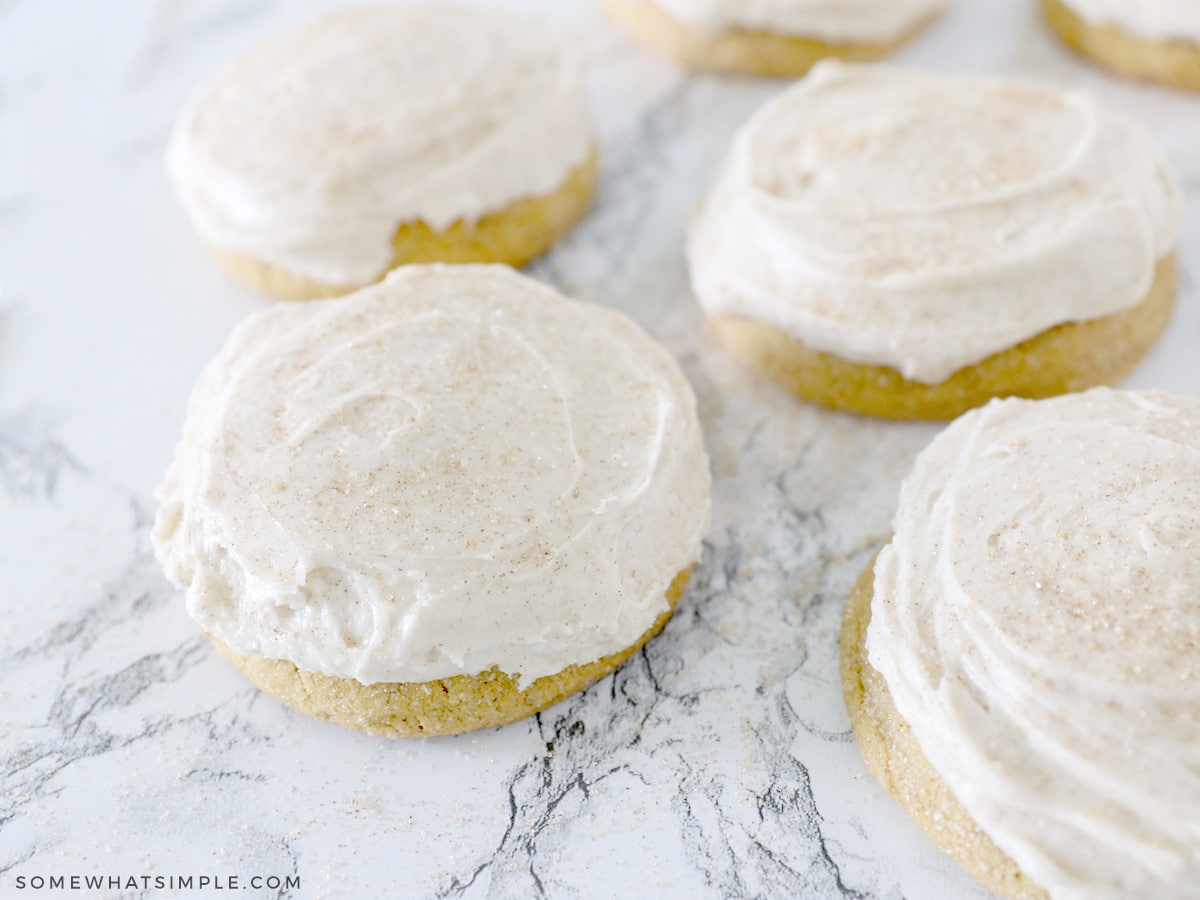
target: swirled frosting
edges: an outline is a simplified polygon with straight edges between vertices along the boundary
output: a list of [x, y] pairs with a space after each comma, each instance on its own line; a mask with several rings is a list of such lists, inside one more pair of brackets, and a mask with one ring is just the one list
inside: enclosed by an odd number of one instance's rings
[[740, 30], [764, 31], [816, 39], [832, 43], [870, 43], [896, 40], [944, 9], [950, 0], [647, 0], [663, 9], [679, 22], [694, 29], [709, 32]]
[[190, 218], [206, 241], [329, 284], [364, 284], [380, 276], [391, 259], [391, 240], [399, 224], [421, 220], [436, 229], [491, 213], [518, 199], [550, 192], [584, 161], [593, 141], [580, 59], [571, 42], [543, 22], [509, 13], [460, 6], [398, 5], [336, 11], [258, 47], [226, 67], [190, 101], [179, 120], [168, 151], [168, 169]]
[[739, 132], [723, 171], [693, 220], [687, 251], [695, 295], [709, 314], [743, 316], [768, 323], [823, 351], [860, 363], [890, 366], [912, 380], [936, 384], [961, 369], [1061, 323], [1101, 317], [1138, 304], [1152, 285], [1157, 261], [1170, 253], [1181, 222], [1181, 193], [1177, 181], [1149, 135], [1132, 121], [1104, 109], [1087, 96], [1001, 80], [969, 80], [892, 67], [821, 63], [809, 76], [762, 107]]
[[1139, 0], [1135, 4], [1125, 0], [1061, 0], [1065, 5], [1087, 21], [1097, 25], [1111, 25], [1129, 33], [1153, 40], [1180, 40], [1200, 44], [1200, 4], [1193, 0]]
[[527, 682], [630, 646], [667, 607], [666, 590], [677, 574], [698, 560], [709, 514], [709, 470], [691, 389], [670, 355], [627, 318], [606, 308], [574, 302], [502, 266], [409, 266], [344, 299], [274, 307], [240, 324], [194, 388], [180, 445], [158, 494], [161, 504], [153, 536], [157, 555], [200, 627], [238, 652], [288, 660], [303, 669], [362, 681], [418, 682], [497, 667]]
[[920, 455], [901, 492], [892, 541], [879, 555], [867, 645], [870, 664], [884, 676], [900, 715], [908, 722], [926, 755], [970, 815], [1033, 881], [1055, 898], [1188, 900], [1200, 884], [1200, 490], [1200, 398], [1097, 389], [1046, 401], [998, 400], [955, 421]]

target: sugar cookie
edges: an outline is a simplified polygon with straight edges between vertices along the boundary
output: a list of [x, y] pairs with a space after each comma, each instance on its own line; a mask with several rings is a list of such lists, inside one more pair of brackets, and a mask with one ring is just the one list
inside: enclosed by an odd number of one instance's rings
[[709, 471], [692, 391], [671, 356], [627, 318], [607, 308], [571, 301], [504, 266], [403, 266], [374, 287], [320, 304], [280, 304], [240, 325], [196, 384], [179, 448], [162, 485], [153, 543], [170, 580], [185, 591], [188, 611], [201, 630], [263, 689], [302, 711], [359, 730], [391, 736], [436, 734], [497, 725], [531, 714], [611, 671], [663, 625], [699, 555], [709, 516]]
[[396, 265], [427, 262], [502, 262], [517, 266], [548, 249], [584, 213], [596, 178], [595, 140], [590, 122], [580, 55], [564, 36], [534, 18], [461, 6], [401, 5], [336, 11], [260, 46], [228, 65], [192, 99], [181, 116], [167, 154], [170, 175], [197, 231], [232, 272], [253, 286], [281, 297], [304, 299], [341, 294], [372, 282]]
[[1153, 343], [1168, 321], [1176, 294], [1174, 248], [1181, 221], [1181, 190], [1168, 164], [1145, 130], [1086, 96], [1003, 80], [964, 79], [890, 67], [823, 63], [802, 81], [767, 104], [740, 130], [723, 171], [693, 220], [687, 250], [693, 288], [716, 333], [736, 355], [770, 374], [804, 398], [839, 409], [897, 418], [950, 418], [995, 396], [1045, 396], [1110, 382], [1124, 375]]
[[989, 888], [1009, 898], [1191, 898], [1200, 877], [1200, 653], [1200, 399], [1153, 392], [1095, 390], [1042, 401], [997, 400], [956, 420], [920, 455], [902, 488], [892, 539], [858, 583], [847, 606], [842, 635], [842, 677], [851, 721], [868, 767], [934, 842]]

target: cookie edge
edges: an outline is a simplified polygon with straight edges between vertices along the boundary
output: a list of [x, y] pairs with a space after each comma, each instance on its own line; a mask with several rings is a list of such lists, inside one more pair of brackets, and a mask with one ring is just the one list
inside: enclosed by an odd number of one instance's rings
[[996, 397], [1046, 398], [1115, 383], [1128, 375], [1158, 341], [1171, 319], [1178, 293], [1177, 263], [1173, 252], [1159, 260], [1151, 288], [1139, 303], [1117, 313], [1085, 321], [1063, 323], [953, 373], [949, 378], [932, 385], [907, 379], [894, 368], [856, 363], [814, 348], [775, 326], [741, 316], [709, 316], [708, 327], [735, 358], [769, 376], [801, 399], [836, 410], [899, 420], [949, 420]]
[[508, 724], [523, 719], [581, 691], [617, 669], [665, 627], [679, 601], [692, 570], [692, 566], [678, 573], [665, 593], [668, 607], [632, 645], [588, 663], [573, 665], [553, 675], [543, 677], [518, 690], [516, 677], [493, 668], [475, 675], [460, 675], [423, 682], [363, 684], [354, 679], [331, 676], [297, 668], [293, 663], [235, 651], [210, 634], [205, 634], [219, 654], [265, 693], [301, 713], [357, 731], [390, 738], [450, 735]]
[[883, 786], [927, 837], [974, 879], [1007, 900], [1049, 900], [1049, 895], [1022, 873], [1016, 863], [994, 844], [983, 829], [972, 819], [925, 756], [912, 729], [897, 712], [885, 679], [868, 662], [865, 645], [874, 594], [874, 570], [877, 557], [873, 557], [851, 590], [846, 603], [841, 627], [839, 664], [844, 699], [858, 747], [870, 774]]

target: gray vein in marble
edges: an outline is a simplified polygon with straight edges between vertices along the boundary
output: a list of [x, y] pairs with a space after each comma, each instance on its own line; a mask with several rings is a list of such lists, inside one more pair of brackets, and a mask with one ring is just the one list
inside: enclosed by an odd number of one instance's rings
[[779, 752], [779, 748], [786, 748], [795, 727], [804, 727], [812, 733], [819, 732], [805, 726], [802, 719], [792, 707], [781, 687], [777, 686], [771, 689], [764, 718], [754, 729], [766, 756], [765, 762], [770, 778], [764, 791], [755, 794], [760, 822], [794, 839], [801, 834], [811, 850], [811, 864], [805, 869], [798, 866], [805, 858], [791, 855], [780, 857], [756, 834], [752, 840], [754, 848], [761, 856], [758, 862], [760, 882], [769, 886], [766, 893], [772, 896], [837, 896], [861, 900], [866, 894], [845, 884], [840, 866], [834, 859], [823, 828], [824, 822], [813, 795], [810, 772], [807, 766], [787, 752]]
[[[13, 825], [28, 804], [55, 793], [54, 778], [80, 760], [110, 753], [135, 742], [153, 738], [166, 729], [178, 726], [188, 718], [143, 720], [134, 730], [118, 733], [96, 722], [103, 711], [132, 708], [143, 694], [159, 685], [174, 682], [207, 655], [207, 644], [200, 636], [191, 636], [168, 651], [147, 653], [111, 673], [75, 675], [80, 661], [95, 644], [149, 611], [167, 603], [172, 597], [147, 542], [149, 519], [143, 505], [131, 500], [131, 517], [139, 542], [130, 566], [102, 591], [101, 597], [75, 618], [59, 623], [26, 645], [14, 649], [0, 664], [0, 677], [10, 682], [19, 678], [24, 664], [52, 660], [60, 671], [59, 682], [45, 718], [32, 733], [8, 748], [0, 772], [4, 789], [0, 797], [0, 830]], [[70, 458], [58, 444], [49, 456], [54, 461]], [[0, 861], [0, 866], [10, 868], [17, 863]], [[52, 484], [53, 480], [43, 474], [39, 480]]]
[[83, 466], [72, 456], [61, 442], [52, 436], [29, 411], [18, 414], [0, 417], [0, 491], [11, 500], [35, 501], [53, 498], [62, 475], [67, 471], [84, 472]]
[[[685, 710], [694, 704], [700, 691], [676, 696], [664, 691], [654, 672], [658, 648], [653, 645], [640, 651], [615, 674], [536, 718], [537, 728], [546, 750], [520, 766], [506, 784], [509, 820], [496, 846], [469, 871], [451, 877], [436, 893], [438, 898], [465, 897], [484, 872], [490, 870], [489, 898], [547, 897], [538, 864], [539, 855], [548, 855], [561, 836], [555, 833], [554, 813], [572, 799], [586, 805], [596, 785], [621, 772], [645, 782], [635, 763], [616, 762], [622, 751], [640, 745], [648, 719], [664, 704], [677, 703]], [[671, 665], [669, 655], [661, 662]]]

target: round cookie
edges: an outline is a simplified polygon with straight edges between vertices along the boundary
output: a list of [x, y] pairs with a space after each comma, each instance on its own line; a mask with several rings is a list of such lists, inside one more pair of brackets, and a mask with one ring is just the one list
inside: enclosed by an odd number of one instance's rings
[[692, 392], [674, 360], [631, 321], [610, 309], [571, 301], [504, 266], [403, 266], [374, 287], [320, 304], [277, 305], [240, 325], [197, 382], [177, 452], [161, 486], [153, 545], [169, 579], [186, 593], [188, 613], [219, 651], [265, 691], [303, 712], [375, 735], [398, 736], [445, 734], [510, 722], [538, 711], [612, 671], [664, 626], [700, 553], [709, 515], [709, 470]]
[[194, 96], [181, 115], [168, 149], [168, 171], [194, 227], [228, 270], [250, 285], [285, 299], [308, 299], [338, 295], [377, 281], [390, 269], [403, 264], [435, 262], [498, 262], [518, 266], [547, 250], [585, 213], [597, 176], [596, 142], [589, 116], [582, 60], [567, 37], [537, 19], [458, 6], [407, 5], [338, 10], [258, 47], [228, 65]]
[[1045, 401], [997, 400], [954, 421], [918, 458], [902, 489], [892, 539], [857, 581], [846, 606], [841, 637], [841, 675], [852, 726], [868, 768], [933, 841], [985, 886], [1008, 898], [1152, 896], [1184, 900], [1200, 877], [1200, 835], [1193, 826], [1200, 782], [1200, 662], [1193, 651], [1200, 632], [1200, 560], [1194, 549], [1200, 537], [1200, 401], [1191, 396], [1098, 389]]
[[1063, 42], [1076, 51], [1121, 74], [1177, 87], [1200, 90], [1200, 8], [1190, 0], [1158, 0], [1154, 3], [1129, 4], [1104, 0], [1040, 0], [1045, 20]]
[[885, 0], [865, 0], [837, 5], [789, 2], [730, 0], [604, 0], [609, 17], [650, 48], [689, 65], [722, 71], [768, 76], [791, 77], [802, 75], [820, 60], [831, 58], [855, 61], [873, 60], [887, 55], [922, 31], [945, 7], [945, 0], [908, 0], [902, 4]]
[[1144, 130], [1086, 97], [1008, 81], [961, 79], [888, 67], [823, 63], [804, 80], [767, 104], [740, 130], [716, 183], [693, 219], [686, 248], [693, 289], [717, 337], [739, 358], [769, 375], [804, 399], [847, 411], [900, 419], [948, 419], [997, 396], [1043, 397], [1113, 382], [1127, 373], [1165, 329], [1177, 294], [1174, 249], [1181, 219], [1181, 190], [1166, 161]]

